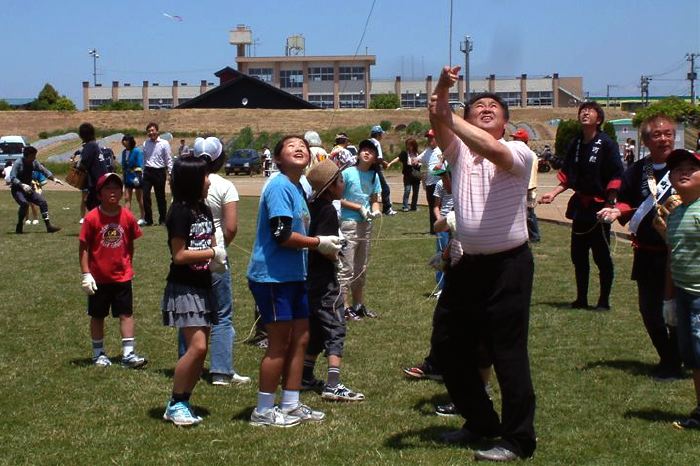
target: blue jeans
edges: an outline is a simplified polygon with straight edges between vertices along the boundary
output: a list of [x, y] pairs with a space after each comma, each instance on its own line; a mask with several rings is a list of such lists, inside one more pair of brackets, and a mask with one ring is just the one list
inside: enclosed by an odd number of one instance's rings
[[[436, 232], [436, 248], [437, 252], [441, 252], [445, 250], [449, 242], [449, 232]], [[435, 276], [436, 282], [438, 285], [438, 289], [442, 290], [444, 286], [443, 272], [440, 271], [436, 271]]]
[[677, 335], [680, 354], [683, 361], [686, 367], [692, 369], [700, 369], [700, 296], [692, 294], [682, 289], [675, 287], [675, 300], [677, 319]]
[[[235, 337], [235, 331], [232, 320], [233, 316], [233, 305], [230, 269], [222, 273], [212, 273], [212, 288], [216, 303], [219, 322], [211, 328], [209, 347], [210, 361], [210, 373], [232, 375], [235, 371], [233, 365], [233, 344]], [[180, 358], [185, 353], [186, 349], [183, 334], [179, 331], [178, 342], [178, 349]]]

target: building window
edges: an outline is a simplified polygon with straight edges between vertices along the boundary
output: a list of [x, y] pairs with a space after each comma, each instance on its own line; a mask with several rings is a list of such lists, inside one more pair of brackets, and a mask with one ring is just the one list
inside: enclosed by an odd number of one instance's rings
[[551, 91], [535, 91], [533, 92], [527, 92], [527, 106], [552, 106], [553, 94]]
[[410, 92], [406, 92], [401, 94], [401, 108], [423, 108], [427, 107], [428, 95], [424, 92], [414, 93]]
[[168, 109], [172, 108], [173, 102], [171, 98], [163, 98], [161, 99], [149, 99], [149, 109], [155, 110], [160, 109]]
[[280, 70], [280, 88], [298, 88], [302, 87], [303, 83], [303, 72], [300, 70]]
[[339, 94], [339, 108], [365, 108], [365, 94]]
[[250, 68], [248, 71], [248, 75], [255, 78], [268, 83], [271, 83], [273, 79], [273, 68]]
[[510, 107], [521, 107], [521, 92], [496, 92], [497, 95], [503, 99], [506, 104]]
[[364, 80], [365, 72], [365, 66], [349, 67], [344, 67], [340, 66], [339, 69], [339, 80], [343, 81], [344, 80]]
[[317, 94], [309, 94], [308, 98], [308, 102], [309, 102], [322, 108], [333, 108], [334, 104], [334, 100], [333, 95]]
[[308, 77], [309, 81], [332, 81], [334, 78], [334, 71], [332, 67], [308, 67]]

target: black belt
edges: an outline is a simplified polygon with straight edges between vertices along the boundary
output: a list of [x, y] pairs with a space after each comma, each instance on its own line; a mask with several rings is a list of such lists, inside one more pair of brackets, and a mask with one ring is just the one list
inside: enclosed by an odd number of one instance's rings
[[492, 261], [506, 258], [514, 256], [529, 248], [528, 247], [528, 242], [526, 242], [521, 245], [511, 249], [491, 254], [464, 254], [460, 260], [460, 262], [479, 262]]

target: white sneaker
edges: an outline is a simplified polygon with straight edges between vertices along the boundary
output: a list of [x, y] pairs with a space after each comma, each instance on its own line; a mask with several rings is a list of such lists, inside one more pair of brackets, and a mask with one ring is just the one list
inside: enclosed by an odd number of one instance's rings
[[[143, 219], [139, 219], [137, 222], [138, 225], [141, 226], [145, 225], [146, 223], [147, 222]], [[82, 221], [81, 222], [82, 224]]]
[[39, 223], [38, 219], [33, 219], [35, 220], [32, 220], [31, 224], [34, 225], [38, 225]]
[[25, 219], [25, 224], [27, 225], [31, 225], [31, 220], [27, 219], [26, 221]]
[[299, 417], [283, 413], [278, 406], [261, 413], [255, 408], [252, 413], [249, 423], [253, 426], [269, 426], [286, 428], [295, 426], [301, 423], [301, 419]]
[[237, 373], [234, 373], [231, 377], [231, 382], [235, 383], [240, 385], [249, 383], [251, 382], [251, 378], [247, 376], [243, 376]]
[[84, 218], [82, 218], [79, 220], [79, 224], [83, 224], [84, 222]]
[[93, 364], [98, 367], [108, 367], [112, 364], [110, 360], [105, 354], [106, 353], [100, 353], [100, 355], [95, 358], [93, 358]]
[[325, 414], [322, 412], [313, 410], [308, 406], [301, 403], [294, 408], [290, 409], [281, 409], [281, 412], [284, 414], [293, 416], [299, 418], [303, 422], [319, 422], [325, 420]]

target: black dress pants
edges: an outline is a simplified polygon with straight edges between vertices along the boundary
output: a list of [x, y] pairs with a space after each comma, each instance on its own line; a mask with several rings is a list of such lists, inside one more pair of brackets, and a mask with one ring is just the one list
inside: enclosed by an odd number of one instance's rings
[[153, 224], [153, 217], [151, 195], [151, 188], [155, 193], [158, 210], [159, 216], [158, 224], [164, 224], [167, 212], [167, 206], [165, 194], [165, 188], [167, 173], [167, 168], [160, 168], [144, 167], [143, 186], [144, 220], [149, 225]]

